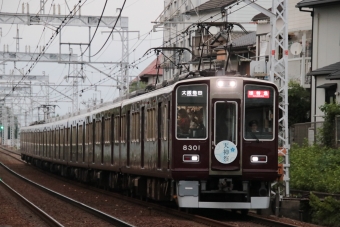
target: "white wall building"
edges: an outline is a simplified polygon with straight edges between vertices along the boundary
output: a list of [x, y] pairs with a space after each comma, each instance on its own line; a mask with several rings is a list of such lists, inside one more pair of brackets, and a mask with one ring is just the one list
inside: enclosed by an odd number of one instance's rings
[[[300, 0], [289, 0], [288, 3], [287, 15], [288, 21], [288, 31], [289, 35], [288, 42], [289, 47], [288, 64], [288, 76], [289, 80], [293, 80], [300, 83], [300, 85], [306, 88], [310, 88], [310, 77], [305, 75], [310, 71], [311, 63], [312, 21], [309, 13], [300, 12], [295, 6]], [[257, 28], [257, 38], [256, 47], [257, 45], [256, 55], [259, 56], [256, 60], [260, 62], [252, 62], [253, 70], [255, 74], [262, 74], [264, 70], [265, 74], [269, 75], [269, 65], [265, 62], [269, 59], [264, 56], [269, 56], [271, 50], [270, 35], [271, 29], [269, 17], [261, 13], [254, 16], [252, 20], [258, 23]], [[282, 27], [282, 21], [278, 21], [277, 27]], [[275, 50], [281, 56], [283, 50]]]
[[312, 105], [311, 110], [313, 122], [323, 121], [323, 114], [318, 107], [326, 103], [337, 102], [339, 103], [340, 97], [339, 89], [340, 69], [340, 20], [340, 2], [337, 0], [317, 1], [313, 0], [304, 0], [299, 2], [296, 6], [302, 10], [306, 11], [305, 14], [309, 16], [312, 14], [313, 26], [313, 35], [312, 72], [307, 75], [312, 76], [312, 83], [311, 87], [312, 91]]

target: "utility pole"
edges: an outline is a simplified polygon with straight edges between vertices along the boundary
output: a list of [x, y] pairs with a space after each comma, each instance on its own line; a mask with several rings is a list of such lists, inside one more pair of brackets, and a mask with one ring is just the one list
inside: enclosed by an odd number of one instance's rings
[[15, 39], [16, 39], [16, 52], [19, 52], [19, 40], [23, 38], [21, 38], [19, 37], [19, 33], [18, 24], [17, 26], [17, 32], [16, 37], [12, 37]]
[[120, 36], [121, 41], [122, 45], [122, 61], [120, 64], [120, 80], [118, 80], [122, 83], [118, 84], [118, 87], [120, 91], [120, 96], [122, 96], [129, 93], [129, 66], [128, 68], [129, 62], [129, 41], [128, 43], [129, 38], [128, 34], [131, 33], [138, 33], [138, 40], [141, 32], [137, 31], [128, 31], [128, 28], [122, 27], [121, 30], [112, 31], [104, 31], [101, 33], [112, 33], [112, 40], [113, 38], [113, 34], [117, 32]]
[[[288, 22], [287, 18], [288, 0], [272, 0], [272, 7], [271, 12], [259, 6], [250, 0], [244, 0], [245, 3], [257, 9], [261, 12], [270, 17], [271, 33], [271, 52], [269, 57], [270, 71], [270, 81], [274, 82], [278, 86], [279, 94], [281, 100], [278, 105], [282, 115], [280, 119], [278, 119], [279, 123], [279, 146], [278, 150], [279, 156], [285, 157], [283, 166], [284, 170], [284, 175], [283, 180], [285, 184], [285, 196], [289, 198], [290, 194], [289, 180], [290, 182], [289, 171], [290, 166], [289, 159], [289, 152], [290, 148], [289, 139], [288, 116], [288, 81], [289, 83], [288, 74]], [[280, 48], [284, 54], [281, 57], [279, 54]]]

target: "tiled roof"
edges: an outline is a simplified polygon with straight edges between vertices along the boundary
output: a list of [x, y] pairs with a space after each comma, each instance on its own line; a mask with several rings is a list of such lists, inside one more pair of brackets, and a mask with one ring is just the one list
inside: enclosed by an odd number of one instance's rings
[[[252, 21], [264, 20], [268, 20], [269, 18], [268, 16], [262, 13], [260, 13], [256, 15], [252, 18]], [[282, 8], [280, 4], [278, 7], [279, 12], [283, 11], [282, 10]], [[271, 8], [267, 9], [270, 11], [273, 9]]]
[[[232, 41], [237, 39], [243, 36], [244, 34], [244, 32], [231, 32], [230, 34], [230, 38]], [[221, 34], [225, 39], [227, 38], [227, 34], [223, 33]]]
[[[313, 76], [326, 76], [330, 77], [333, 73], [333, 75], [338, 75], [338, 73], [340, 70], [340, 62], [336, 62], [338, 63], [331, 64], [327, 66], [314, 70], [306, 75]], [[329, 77], [328, 79], [330, 79]]]
[[196, 9], [197, 10], [200, 11], [211, 10], [221, 8], [229, 5], [236, 2], [238, 0], [211, 0], [209, 1], [208, 1], [189, 11], [190, 13], [194, 13]]
[[251, 32], [251, 33], [244, 35], [236, 39], [232, 42], [234, 48], [235, 47], [241, 47], [245, 46], [254, 45], [256, 42], [256, 32]]
[[[256, 32], [252, 32], [248, 34], [244, 35], [244, 32], [235, 32], [231, 33], [232, 44], [233, 44], [232, 48], [240, 48], [248, 46], [253, 45], [256, 43]], [[217, 50], [225, 49], [225, 45], [220, 45], [215, 48]], [[222, 37], [224, 37], [223, 35]]]
[[324, 5], [331, 4], [340, 3], [339, 0], [302, 0], [301, 2], [297, 3], [296, 7], [298, 8], [303, 7], [311, 7]]
[[[142, 77], [146, 75], [156, 76], [157, 75], [157, 71], [158, 69], [156, 67], [156, 63], [157, 59], [156, 59], [150, 63], [150, 64], [137, 76]], [[162, 75], [163, 71], [163, 70], [161, 67], [159, 70], [159, 75]], [[158, 62], [160, 62], [159, 60]]]

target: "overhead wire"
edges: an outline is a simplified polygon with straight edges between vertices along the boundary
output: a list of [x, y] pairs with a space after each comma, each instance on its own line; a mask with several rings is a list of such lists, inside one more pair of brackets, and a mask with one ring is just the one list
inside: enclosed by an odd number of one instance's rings
[[[30, 67], [19, 81], [13, 88], [12, 91], [5, 95], [4, 99], [10, 95], [21, 82], [23, 79], [27, 77], [27, 76], [35, 66], [39, 60], [46, 51], [51, 44], [59, 33], [63, 27], [65, 27], [67, 23], [66, 19], [71, 19], [73, 14], [73, 11], [69, 11], [71, 12], [67, 15], [59, 26], [57, 30], [52, 35], [46, 45], [44, 46], [42, 51], [31, 65]], [[82, 1], [83, 0], [79, 0], [78, 4], [79, 6]], [[87, 0], [85, 0], [84, 4]], [[74, 11], [76, 11], [76, 12], [80, 9]]]
[[97, 53], [91, 56], [92, 57], [96, 56], [103, 48], [106, 44], [112, 33], [116, 26], [118, 21], [120, 18], [126, 2], [126, 0], [124, 0], [124, 2], [120, 11], [119, 10], [119, 14], [115, 23], [111, 31], [106, 40], [102, 46], [98, 51]]
[[[10, 32], [12, 27], [14, 23], [15, 22], [12, 22], [10, 27], [6, 35], [2, 36], [5, 37], [10, 33], [8, 32]], [[18, 4], [18, 6], [16, 12], [17, 14], [21, 1], [22, 0], [20, 0]]]
[[101, 20], [103, 16], [108, 0], [106, 0], [104, 6], [100, 17], [98, 21], [98, 23], [96, 27], [95, 31], [89, 43], [84, 51], [85, 52], [82, 52], [81, 56], [83, 56], [86, 51], [90, 46], [96, 34], [98, 29], [101, 22]]
[[[139, 44], [137, 47], [133, 49], [133, 51], [129, 53], [129, 55], [136, 50], [136, 48], [137, 48], [141, 45]], [[147, 57], [147, 59], [143, 59], [145, 60], [141, 61], [141, 58], [138, 64], [142, 63], [143, 62], [149, 58], [151, 57]], [[174, 37], [168, 40], [169, 41], [170, 41], [175, 38], [177, 37]], [[148, 34], [143, 40], [145, 40], [145, 39], [149, 34], [150, 36], [150, 31]], [[210, 17], [205, 20], [207, 20], [211, 19]], [[106, 43], [105, 42], [103, 46], [105, 46]], [[236, 9], [234, 12], [231, 13], [233, 13], [237, 11]], [[110, 37], [111, 33], [110, 35], [107, 37]], [[119, 71], [115, 73], [115, 74], [119, 72]], [[100, 81], [97, 83], [101, 82], [103, 81]], [[93, 84], [93, 86], [95, 85], [97, 84]], [[101, 50], [103, 48], [102, 46]], [[118, 66], [114, 67], [117, 68], [117, 67]], [[163, 43], [162, 46], [164, 45]], [[218, 14], [220, 14], [219, 12]], [[165, 43], [167, 43], [166, 41]], [[125, 2], [124, 3], [125, 5]], [[112, 31], [111, 32], [112, 34]]]

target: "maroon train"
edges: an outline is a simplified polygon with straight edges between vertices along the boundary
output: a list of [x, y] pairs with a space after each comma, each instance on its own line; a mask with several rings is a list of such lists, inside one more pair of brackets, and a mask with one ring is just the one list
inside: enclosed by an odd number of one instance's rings
[[[271, 82], [247, 78], [214, 76], [216, 77], [201, 77], [179, 81], [168, 86], [106, 105], [91, 111], [75, 116], [51, 119], [47, 122], [21, 128], [21, 145], [22, 159], [29, 163], [63, 175], [72, 177], [85, 182], [93, 182], [105, 187], [127, 191], [135, 195], [155, 200], [175, 200], [179, 207], [202, 208], [259, 209], [268, 208], [270, 200], [270, 185], [278, 176], [278, 88]], [[257, 129], [252, 130], [252, 123], [257, 123]]]

